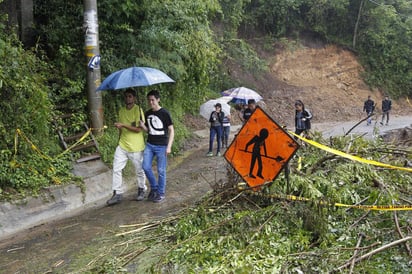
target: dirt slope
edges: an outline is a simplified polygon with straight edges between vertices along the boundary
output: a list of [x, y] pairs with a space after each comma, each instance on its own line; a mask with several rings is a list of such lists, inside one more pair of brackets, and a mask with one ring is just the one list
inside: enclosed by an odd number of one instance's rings
[[[307, 44], [307, 46], [302, 45], [297, 49], [292, 50], [279, 47], [275, 44], [272, 50], [263, 50], [257, 41], [253, 42], [260, 57], [268, 62], [268, 71], [262, 75], [256, 76], [251, 72], [242, 70], [240, 64], [230, 63], [230, 75], [243, 86], [257, 90], [264, 98], [265, 104], [260, 104], [278, 123], [293, 127], [294, 108], [293, 104], [296, 99], [301, 99], [314, 115], [313, 122], [318, 123], [324, 122], [357, 120], [364, 117], [363, 104], [369, 94], [377, 105], [378, 114], [380, 111], [383, 92], [378, 90], [372, 90], [364, 82], [361, 77], [362, 68], [353, 52], [331, 45]], [[392, 115], [407, 115], [412, 114], [412, 106], [404, 100], [398, 102], [393, 100], [393, 106]], [[190, 122], [191, 125], [198, 129], [208, 124], [203, 121]], [[235, 118], [234, 124], [240, 122]]]

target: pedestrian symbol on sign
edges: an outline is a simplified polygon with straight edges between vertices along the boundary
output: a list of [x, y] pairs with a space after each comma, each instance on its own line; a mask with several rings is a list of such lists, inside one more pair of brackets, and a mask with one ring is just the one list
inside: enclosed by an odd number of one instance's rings
[[274, 180], [299, 147], [298, 143], [281, 127], [272, 119], [258, 106], [253, 114], [243, 126], [225, 153], [225, 158], [241, 176], [247, 182], [250, 187], [255, 187]]

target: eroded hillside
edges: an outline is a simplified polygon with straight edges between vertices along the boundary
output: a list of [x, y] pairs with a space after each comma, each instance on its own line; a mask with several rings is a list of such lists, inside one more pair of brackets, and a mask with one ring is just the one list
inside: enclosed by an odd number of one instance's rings
[[[293, 110], [292, 104], [295, 99], [301, 99], [314, 114], [314, 122], [339, 121], [356, 120], [364, 117], [363, 104], [369, 94], [377, 104], [377, 110], [380, 111], [383, 92], [376, 90], [371, 90], [364, 82], [361, 77], [362, 69], [355, 56], [352, 52], [333, 46], [327, 46], [323, 48], [304, 48], [293, 51], [284, 50], [276, 54], [275, 61], [270, 64], [270, 73], [284, 83], [280, 88], [274, 87], [271, 91], [270, 87], [264, 91], [267, 107], [274, 115], [279, 117], [287, 124], [291, 123], [290, 114]], [[402, 106], [394, 100], [393, 105], [393, 114], [403, 114], [404, 110], [409, 108], [409, 114], [412, 107], [403, 102]]]
[[[293, 104], [296, 99], [301, 99], [314, 115], [313, 122], [316, 123], [332, 121], [356, 121], [364, 117], [363, 104], [369, 94], [377, 104], [377, 110], [380, 111], [382, 97], [385, 92], [370, 89], [361, 78], [362, 68], [353, 52], [332, 45], [311, 47], [302, 45], [297, 49], [291, 50], [274, 46], [272, 51], [263, 50], [254, 41], [255, 47], [261, 58], [268, 63], [268, 71], [262, 75], [257, 76], [252, 72], [243, 70], [240, 65], [232, 61], [227, 61], [231, 77], [237, 81], [243, 86], [251, 88], [259, 92], [264, 98], [264, 104], [260, 104], [278, 123], [293, 126], [294, 109]], [[412, 106], [404, 100], [398, 101], [393, 100], [393, 115], [405, 115], [412, 114]], [[208, 125], [201, 117], [202, 122], [190, 122], [191, 126], [198, 128]], [[236, 115], [232, 115], [235, 124], [239, 122]]]

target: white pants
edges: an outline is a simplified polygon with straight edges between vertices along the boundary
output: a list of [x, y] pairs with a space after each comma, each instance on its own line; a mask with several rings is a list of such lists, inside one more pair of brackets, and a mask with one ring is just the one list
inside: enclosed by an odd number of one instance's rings
[[146, 177], [144, 172], [142, 168], [143, 156], [143, 151], [137, 152], [128, 152], [117, 145], [114, 156], [113, 167], [113, 171], [112, 190], [119, 194], [124, 193], [124, 189], [122, 175], [122, 171], [125, 167], [129, 159], [132, 162], [136, 172], [137, 182], [138, 188], [142, 188], [146, 192], [147, 188], [145, 181]]

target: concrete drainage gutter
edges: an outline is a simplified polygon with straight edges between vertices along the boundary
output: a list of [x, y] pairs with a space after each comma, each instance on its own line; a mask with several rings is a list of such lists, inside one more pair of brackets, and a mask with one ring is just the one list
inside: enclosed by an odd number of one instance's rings
[[[111, 188], [112, 172], [102, 161], [98, 160], [74, 165], [74, 175], [82, 177], [85, 184], [85, 193], [75, 184], [50, 188], [48, 194], [37, 198], [29, 198], [18, 201], [0, 203], [0, 241], [13, 236], [13, 235], [36, 226], [52, 221], [54, 221], [76, 215], [87, 209], [103, 206], [106, 200], [110, 197], [112, 192]], [[129, 190], [133, 187], [135, 183], [125, 180], [126, 189]]]

